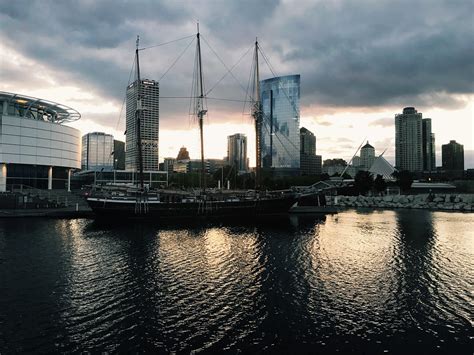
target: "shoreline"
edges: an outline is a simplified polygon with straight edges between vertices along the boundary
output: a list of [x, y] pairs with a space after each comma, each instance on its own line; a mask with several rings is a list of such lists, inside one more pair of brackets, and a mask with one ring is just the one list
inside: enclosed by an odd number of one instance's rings
[[[474, 212], [474, 194], [420, 194], [414, 195], [360, 196], [333, 196], [327, 200], [328, 206], [335, 207], [338, 211], [342, 211], [351, 209], [362, 210], [391, 210], [408, 209], [450, 212], [459, 212], [470, 213]], [[67, 208], [20, 209], [4, 209], [0, 210], [0, 219], [9, 218], [39, 218], [37, 217], [56, 219], [94, 218], [94, 212], [89, 208], [83, 207], [77, 210], [73, 207]]]
[[385, 210], [402, 209], [414, 209], [434, 211], [457, 212], [474, 212], [474, 194], [420, 194], [418, 195], [399, 195], [377, 196], [335, 196], [331, 199], [329, 204], [338, 208], [368, 208]]
[[95, 214], [90, 210], [84, 209], [80, 210], [70, 209], [55, 209], [49, 208], [47, 209], [20, 209], [4, 210], [0, 210], [0, 219], [9, 218], [21, 218], [32, 217], [37, 218], [39, 217], [55, 219], [55, 218], [60, 219], [90, 218], [92, 218]]

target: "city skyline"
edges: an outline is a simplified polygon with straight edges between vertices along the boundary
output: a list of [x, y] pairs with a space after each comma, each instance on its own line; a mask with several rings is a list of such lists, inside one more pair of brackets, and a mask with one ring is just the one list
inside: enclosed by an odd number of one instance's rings
[[[205, 1], [201, 5], [210, 11], [198, 11], [198, 6], [178, 2], [135, 5], [80, 2], [76, 4], [56, 4], [53, 12], [51, 2], [31, 2], [27, 7], [18, 2], [1, 4], [0, 19], [4, 25], [1, 32], [2, 65], [0, 90], [40, 97], [67, 104], [82, 113], [82, 119], [70, 125], [85, 134], [96, 130], [112, 134], [116, 139], [125, 140], [125, 111], [120, 114], [124, 91], [132, 61], [136, 34], [140, 34], [145, 47], [194, 34], [198, 16], [203, 37], [229, 66], [236, 63], [257, 36], [277, 75], [301, 73], [301, 104], [300, 127], [306, 127], [318, 137], [318, 153], [324, 158], [342, 158], [349, 160], [363, 139], [368, 139], [378, 152], [387, 149], [385, 157], [394, 164], [395, 142], [394, 114], [411, 105], [432, 119], [432, 131], [436, 136], [436, 164], [441, 166], [441, 146], [454, 139], [464, 145], [465, 168], [474, 168], [473, 156], [472, 89], [473, 56], [470, 47], [469, 2], [450, 4], [419, 1], [409, 3], [410, 13], [405, 13], [408, 3], [364, 2], [340, 4], [299, 2], [296, 8], [291, 2], [251, 4], [237, 8], [238, 2], [217, 4]], [[226, 137], [237, 132], [245, 133], [249, 139], [248, 153], [250, 165], [254, 165], [254, 138], [253, 125], [249, 115], [242, 115], [242, 104], [209, 100], [205, 131], [205, 150], [207, 158], [220, 158], [226, 154]], [[159, 81], [162, 96], [189, 95], [192, 72], [192, 46], [170, 71], [160, 80], [161, 76], [188, 44], [190, 38], [165, 47], [143, 52], [143, 76]], [[199, 155], [198, 127], [189, 119], [187, 103], [169, 99], [160, 101], [160, 158], [173, 155], [184, 142], [194, 157]], [[209, 48], [203, 47], [203, 60], [206, 86], [210, 89], [227, 71]], [[242, 99], [244, 95], [236, 82], [228, 74], [210, 96]], [[250, 59], [235, 67], [235, 76], [245, 85], [249, 70]], [[261, 78], [267, 79], [274, 76], [263, 62]], [[38, 23], [41, 13], [47, 13], [51, 21]]]

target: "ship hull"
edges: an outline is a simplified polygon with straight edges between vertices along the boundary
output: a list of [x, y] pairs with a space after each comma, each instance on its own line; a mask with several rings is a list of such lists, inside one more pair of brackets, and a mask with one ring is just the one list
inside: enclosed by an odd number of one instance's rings
[[288, 213], [289, 209], [297, 200], [293, 197], [289, 197], [270, 199], [255, 200], [221, 201], [169, 202], [151, 201], [138, 203], [134, 200], [129, 200], [94, 198], [87, 198], [87, 202], [98, 218], [138, 218], [159, 219], [182, 218], [225, 217], [237, 217], [239, 218], [251, 216], [282, 214]]

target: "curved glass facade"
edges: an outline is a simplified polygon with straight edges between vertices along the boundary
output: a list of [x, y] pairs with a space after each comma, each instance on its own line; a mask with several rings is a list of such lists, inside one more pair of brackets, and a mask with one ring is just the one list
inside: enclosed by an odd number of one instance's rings
[[265, 168], [283, 168], [300, 169], [300, 136], [299, 132], [300, 114], [300, 75], [289, 75], [262, 80], [260, 86], [263, 114], [262, 137], [262, 166]]

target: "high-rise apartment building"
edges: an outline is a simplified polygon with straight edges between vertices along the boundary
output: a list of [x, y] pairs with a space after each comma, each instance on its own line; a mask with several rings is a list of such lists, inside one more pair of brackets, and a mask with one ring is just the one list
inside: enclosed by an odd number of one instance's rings
[[263, 168], [273, 168], [276, 170], [292, 172], [299, 171], [300, 165], [300, 133], [299, 129], [300, 111], [300, 75], [290, 75], [288, 76], [276, 77], [261, 81], [260, 87], [263, 113], [262, 136], [261, 142], [262, 164]]
[[432, 171], [436, 170], [435, 147], [435, 137], [433, 132], [432, 134], [432, 123], [430, 118], [422, 119], [422, 138], [423, 160], [423, 171]]
[[449, 144], [442, 145], [442, 164], [443, 170], [450, 171], [464, 171], [464, 152], [463, 145], [458, 143], [454, 140], [450, 140]]
[[419, 172], [423, 170], [423, 156], [422, 133], [422, 113], [418, 113], [414, 107], [407, 107], [403, 109], [403, 114], [395, 114], [395, 142], [396, 168], [399, 170], [406, 170], [414, 172]]
[[371, 167], [375, 159], [375, 150], [373, 146], [369, 144], [368, 140], [366, 144], [361, 149], [360, 161], [360, 165], [363, 169], [368, 171]]
[[247, 138], [245, 134], [238, 133], [233, 135], [228, 136], [228, 141], [227, 158], [228, 164], [234, 166], [238, 173], [245, 173], [248, 169], [247, 161], [248, 163], [247, 154]]
[[114, 166], [114, 159], [113, 155], [114, 144], [114, 140], [112, 135], [101, 132], [93, 132], [82, 136], [81, 168], [84, 170], [113, 170]]
[[136, 170], [138, 166], [138, 156], [136, 114], [137, 104], [137, 97], [140, 96], [142, 109], [140, 112], [140, 129], [142, 146], [143, 168], [146, 171], [155, 171], [159, 169], [159, 83], [153, 80], [143, 79], [140, 86], [137, 80], [127, 87], [126, 100], [126, 169]]

